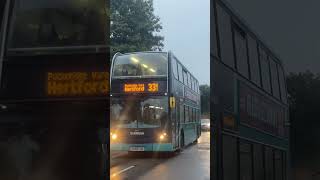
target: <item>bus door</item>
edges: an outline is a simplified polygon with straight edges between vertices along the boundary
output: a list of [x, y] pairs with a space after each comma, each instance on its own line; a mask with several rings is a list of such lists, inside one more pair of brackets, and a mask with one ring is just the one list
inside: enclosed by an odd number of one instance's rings
[[177, 97], [176, 99], [175, 114], [176, 115], [175, 118], [174, 134], [175, 142], [175, 147], [178, 148], [179, 146], [179, 136], [180, 122], [179, 124], [180, 116], [180, 103]]
[[177, 130], [179, 129], [178, 125], [180, 124], [176, 121], [178, 121], [178, 116], [177, 105], [177, 101], [176, 103], [177, 99], [175, 97], [171, 97], [170, 100], [171, 116], [171, 129], [172, 139], [172, 143], [175, 148], [178, 147], [178, 143], [179, 145]]

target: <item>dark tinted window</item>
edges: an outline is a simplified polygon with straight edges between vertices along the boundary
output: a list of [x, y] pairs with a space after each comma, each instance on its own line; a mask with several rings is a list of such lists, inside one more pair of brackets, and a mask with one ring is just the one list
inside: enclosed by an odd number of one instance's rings
[[248, 38], [248, 44], [249, 60], [251, 75], [251, 81], [258, 85], [258, 86], [262, 85], [260, 83], [260, 71], [258, 55], [257, 43], [255, 39], [254, 40], [251, 36], [247, 36]]
[[183, 123], [185, 118], [184, 110], [184, 106], [182, 105], [180, 105], [180, 122]]
[[224, 62], [231, 67], [234, 68], [234, 63], [233, 46], [232, 37], [231, 20], [230, 16], [223, 8], [218, 5], [217, 7], [217, 11], [219, 32], [220, 46], [221, 58], [223, 62]]
[[275, 174], [275, 180], [283, 180], [283, 167], [282, 154], [280, 150], [275, 150], [274, 154]]
[[[0, 2], [0, 43], [2, 40], [2, 36], [3, 30], [2, 32], [3, 28], [2, 30], [3, 26], [2, 28], [3, 24], [4, 13], [6, 2], [8, 2], [3, 0], [1, 1]], [[1, 48], [0, 46], [0, 50], [1, 52]]]
[[172, 59], [172, 63], [171, 67], [173, 74], [176, 79], [178, 79], [178, 72], [176, 59], [174, 56]]
[[262, 83], [263, 87], [267, 92], [271, 93], [270, 76], [269, 66], [269, 62], [268, 57], [266, 52], [263, 48], [259, 47], [260, 58], [261, 66]]
[[192, 89], [195, 91], [196, 82], [194, 78], [192, 77], [193, 80]]
[[237, 139], [233, 137], [225, 135], [223, 137], [223, 158], [223, 174], [224, 180], [238, 180], [238, 166], [237, 145]]
[[191, 88], [193, 91], [194, 87], [194, 80], [192, 76], [190, 76], [191, 80]]
[[211, 46], [212, 48], [211, 53], [212, 51], [214, 56], [218, 56], [218, 47], [216, 35], [216, 28], [215, 13], [215, 9], [213, 8], [213, 4], [215, 3], [210, 3], [211, 8], [210, 9], [211, 16], [210, 21], [210, 27], [211, 33], [210, 38], [211, 36], [210, 42], [212, 42], [212, 46]]
[[193, 88], [191, 89], [195, 90], [196, 82], [194, 78], [193, 79]]
[[273, 178], [274, 174], [273, 153], [272, 148], [268, 147], [265, 147], [265, 180], [271, 180], [275, 179]]
[[179, 62], [178, 65], [178, 73], [179, 81], [183, 82], [183, 77], [182, 66]]
[[253, 159], [254, 159], [253, 163], [254, 171], [254, 175], [255, 179], [259, 180], [263, 180], [264, 178], [264, 173], [263, 156], [263, 149], [262, 145], [258, 144], [254, 144], [253, 149]]
[[2, 23], [4, 14], [4, 10], [6, 2], [7, 1], [2, 0], [0, 3], [0, 23], [1, 21], [0, 25], [1, 27]]
[[191, 87], [191, 77], [189, 72], [187, 72], [188, 86], [190, 89]]
[[199, 84], [197, 80], [196, 85], [196, 92], [199, 93]]
[[198, 117], [198, 110], [195, 110], [195, 121], [197, 121]]
[[248, 78], [249, 76], [248, 66], [247, 51], [246, 40], [246, 36], [245, 32], [236, 25], [234, 25], [234, 34], [235, 48], [236, 56], [237, 68], [240, 73], [241, 74], [246, 77]]
[[184, 69], [183, 72], [183, 83], [186, 85], [188, 85], [188, 80], [187, 73]]
[[189, 107], [188, 106], [184, 106], [184, 112], [185, 118], [184, 122], [189, 122]]
[[274, 60], [270, 60], [270, 67], [271, 73], [272, 89], [273, 94], [276, 98], [280, 98], [280, 91], [278, 77], [277, 65], [275, 61]]
[[195, 120], [195, 109], [193, 108], [191, 108], [192, 112], [192, 122], [196, 121]]
[[285, 77], [283, 69], [282, 70], [281, 66], [278, 66], [279, 78], [280, 87], [281, 93], [281, 98], [284, 103], [287, 103], [287, 93], [285, 81]]
[[190, 82], [190, 88], [193, 89], [193, 85], [194, 81], [192, 76], [191, 75], [190, 73], [190, 80], [191, 84]]
[[100, 45], [105, 45], [106, 41], [106, 10], [105, 12], [106, 5], [104, 0], [92, 0], [88, 1], [70, 0], [67, 1], [63, 0], [54, 0], [56, 1], [48, 0], [31, 0], [27, 1], [23, 0], [15, 0], [15, 10], [13, 17], [13, 21], [9, 41], [9, 47], [14, 48], [46, 47], [61, 46], [67, 46]]
[[214, 88], [214, 92], [215, 92], [217, 97], [221, 96], [221, 100], [223, 105], [224, 110], [226, 110], [230, 112], [234, 112], [234, 80], [233, 73], [230, 69], [226, 68], [220, 63], [217, 61], [213, 61], [213, 68], [215, 68], [211, 71], [213, 72], [213, 77], [218, 77], [220, 78], [215, 78], [213, 83], [212, 88]]
[[240, 142], [239, 150], [240, 154], [240, 179], [243, 180], [252, 180], [252, 155], [251, 148], [250, 144], [249, 144], [245, 142]]
[[282, 156], [283, 164], [282, 163], [283, 167], [283, 179], [286, 180], [287, 178], [287, 161], [286, 152], [282, 152]]

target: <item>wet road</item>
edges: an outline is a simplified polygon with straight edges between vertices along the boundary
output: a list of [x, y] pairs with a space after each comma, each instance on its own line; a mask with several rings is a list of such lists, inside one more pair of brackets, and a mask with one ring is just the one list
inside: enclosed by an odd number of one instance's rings
[[119, 154], [115, 155], [113, 159], [111, 159], [110, 170], [111, 180], [132, 180], [136, 179], [143, 180], [167, 180], [171, 179], [184, 180], [210, 180], [210, 132], [202, 132], [197, 144], [193, 144], [187, 147], [180, 153], [176, 153], [170, 157], [165, 157], [164, 155], [144, 154], [140, 154], [128, 155], [127, 153]]

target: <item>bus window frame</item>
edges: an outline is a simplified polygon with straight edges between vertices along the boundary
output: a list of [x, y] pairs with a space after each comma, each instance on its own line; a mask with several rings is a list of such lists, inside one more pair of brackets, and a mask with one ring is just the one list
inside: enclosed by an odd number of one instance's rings
[[185, 69], [182, 69], [183, 73], [183, 84], [186, 86], [188, 86], [187, 83], [188, 85], [187, 72]]
[[0, 60], [0, 88], [2, 83], [1, 83], [3, 67], [4, 55], [6, 50], [5, 45], [6, 47], [6, 41], [8, 29], [9, 14], [10, 10], [10, 5], [12, 0], [6, 0], [4, 3], [3, 12], [2, 12], [3, 14], [0, 25]]
[[[177, 58], [173, 55], [172, 54], [171, 63], [171, 68], [173, 76], [177, 81], [179, 79], [178, 64], [177, 66], [178, 61], [177, 63]], [[175, 67], [176, 71], [174, 69]]]
[[188, 85], [187, 85], [191, 90], [191, 75], [187, 70], [187, 75]]
[[178, 64], [178, 72], [179, 76], [178, 80], [183, 83], [183, 70], [182, 66], [180, 62], [176, 63]]

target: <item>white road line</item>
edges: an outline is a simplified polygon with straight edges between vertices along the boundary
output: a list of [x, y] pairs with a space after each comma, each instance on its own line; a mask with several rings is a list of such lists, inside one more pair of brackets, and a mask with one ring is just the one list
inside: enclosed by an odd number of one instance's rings
[[131, 169], [135, 167], [136, 166], [132, 166], [128, 167], [118, 172], [112, 174], [112, 177], [114, 177], [122, 173]]

